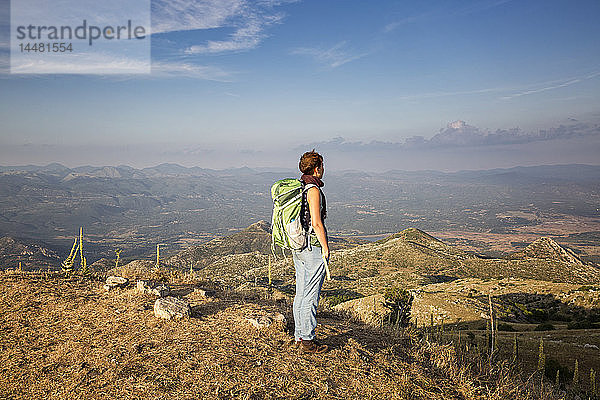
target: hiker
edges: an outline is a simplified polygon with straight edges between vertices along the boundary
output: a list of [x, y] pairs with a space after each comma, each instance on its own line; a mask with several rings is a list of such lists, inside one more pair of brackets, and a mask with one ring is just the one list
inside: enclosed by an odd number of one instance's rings
[[301, 178], [305, 185], [315, 185], [304, 191], [302, 201], [300, 216], [302, 227], [309, 233], [307, 246], [300, 250], [292, 251], [296, 275], [296, 293], [293, 305], [293, 310], [295, 325], [294, 342], [303, 352], [318, 353], [327, 352], [327, 346], [319, 343], [315, 340], [316, 315], [321, 289], [326, 273], [325, 263], [329, 258], [329, 250], [327, 233], [324, 224], [326, 216], [326, 206], [325, 197], [321, 190], [324, 185], [322, 179], [324, 172], [323, 157], [314, 150], [304, 153], [300, 159], [299, 168], [303, 174]]

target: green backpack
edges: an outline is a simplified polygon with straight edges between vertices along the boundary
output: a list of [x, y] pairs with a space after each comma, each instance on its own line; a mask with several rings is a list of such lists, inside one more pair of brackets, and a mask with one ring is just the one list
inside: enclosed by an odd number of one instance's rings
[[272, 250], [274, 254], [276, 244], [283, 249], [296, 250], [298, 251], [304, 249], [308, 244], [308, 238], [311, 233], [304, 230], [300, 220], [300, 216], [303, 193], [311, 187], [318, 187], [312, 183], [305, 185], [301, 180], [294, 178], [287, 178], [277, 181], [271, 188], [271, 195], [273, 200], [272, 231]]

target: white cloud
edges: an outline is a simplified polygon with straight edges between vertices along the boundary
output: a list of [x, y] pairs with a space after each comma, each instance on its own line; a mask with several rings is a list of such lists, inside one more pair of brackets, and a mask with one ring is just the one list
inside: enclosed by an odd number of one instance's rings
[[308, 56], [312, 58], [317, 62], [331, 68], [335, 68], [368, 55], [368, 53], [355, 54], [351, 54], [347, 48], [347, 44], [345, 40], [329, 48], [299, 48], [292, 50], [291, 54]]
[[240, 14], [246, 6], [246, 0], [207, 0], [203, 1], [175, 0], [156, 0], [152, 2], [152, 33], [159, 33], [190, 30], [219, 28], [224, 26], [228, 20]]
[[143, 71], [150, 72], [150, 63], [144, 60], [136, 59], [125, 56], [121, 56], [114, 54], [98, 53], [89, 53], [83, 54], [78, 57], [65, 58], [57, 57], [51, 57], [33, 62], [22, 62], [11, 65], [11, 73], [16, 74], [102, 74], [139, 74]]
[[576, 77], [567, 79], [544, 82], [536, 85], [532, 87], [521, 90], [506, 96], [501, 97], [504, 100], [509, 100], [514, 98], [543, 92], [551, 90], [558, 89], [570, 86], [574, 84], [600, 76], [600, 72], [594, 72], [582, 77]]
[[159, 33], [207, 29], [232, 28], [234, 32], [220, 40], [211, 40], [189, 46], [185, 49], [185, 54], [212, 54], [216, 53], [240, 51], [256, 48], [267, 36], [265, 32], [266, 28], [281, 21], [284, 14], [275, 12], [273, 8], [289, 1], [263, 1], [253, 2], [245, 0], [209, 0], [205, 1], [173, 0], [158, 0], [153, 3], [153, 33]]
[[185, 77], [224, 82], [231, 82], [231, 73], [220, 68], [212, 66], [192, 64], [193, 63], [179, 62], [152, 62], [152, 77]]
[[385, 33], [388, 33], [393, 31], [401, 26], [416, 22], [426, 17], [426, 15], [422, 15], [418, 16], [414, 16], [403, 18], [401, 19], [385, 25], [384, 29], [383, 29]]
[[[189, 55], [240, 51], [256, 48], [268, 36], [265, 31], [270, 26], [280, 22], [283, 18], [283, 14], [274, 10], [275, 7], [298, 0], [262, 0], [256, 1], [244, 0], [153, 0], [151, 4], [152, 18], [152, 35], [173, 32], [192, 31], [225, 28], [222, 40], [206, 40], [178, 50], [178, 56], [185, 54]], [[152, 64], [152, 77], [178, 77], [182, 76], [219, 81], [230, 81], [233, 74], [217, 67], [200, 65], [195, 61], [188, 58], [183, 61], [166, 56], [161, 59], [153, 59]], [[132, 74], [139, 65], [138, 61], [124, 57], [116, 57], [94, 60], [105, 64], [88, 67], [49, 61], [42, 62], [39, 73], [82, 74]], [[0, 50], [4, 47], [8, 50], [8, 44], [0, 39]], [[171, 46], [177, 46], [176, 42], [171, 42]]]
[[396, 21], [389, 23], [383, 27], [383, 32], [388, 33], [392, 32], [402, 26], [414, 23], [426, 22], [431, 22], [436, 20], [459, 16], [464, 16], [481, 12], [497, 7], [512, 1], [513, 0], [479, 0], [471, 4], [467, 4], [461, 7], [456, 8], [443, 3], [443, 6], [430, 9], [428, 11], [415, 15], [404, 17]]
[[467, 90], [443, 91], [420, 93], [409, 94], [402, 96], [395, 97], [396, 100], [413, 101], [423, 99], [448, 97], [470, 95], [496, 94], [499, 95], [506, 94], [499, 98], [505, 100], [509, 100], [518, 97], [529, 95], [561, 88], [565, 87], [600, 76], [600, 71], [583, 76], [566, 78], [526, 85], [519, 87], [495, 87]]
[[[46, 74], [62, 74], [105, 75], [109, 73], [119, 80], [124, 75], [135, 74], [135, 78], [146, 78], [185, 77], [225, 82], [231, 81], [231, 73], [217, 67], [183, 62], [156, 61], [151, 64], [123, 56], [118, 56], [106, 54], [89, 53], [84, 60], [75, 60], [71, 62], [61, 59], [48, 59], [36, 62], [35, 66], [24, 65], [20, 68], [13, 68], [10, 75], [17, 74], [17, 76], [28, 76]], [[139, 74], [146, 69], [147, 74]], [[0, 60], [0, 67], [4, 66]], [[33, 74], [29, 73], [34, 70]]]

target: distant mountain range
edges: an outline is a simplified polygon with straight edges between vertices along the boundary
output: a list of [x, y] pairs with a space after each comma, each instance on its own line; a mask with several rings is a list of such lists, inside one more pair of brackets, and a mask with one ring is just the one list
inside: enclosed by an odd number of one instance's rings
[[[293, 171], [241, 168], [222, 170], [188, 168], [175, 164], [165, 164], [143, 169], [121, 166], [67, 168], [59, 163], [44, 166], [0, 167], [0, 235], [45, 243], [61, 255], [68, 251], [80, 227], [84, 227], [89, 259], [110, 258], [121, 248], [129, 259], [153, 254], [157, 243], [165, 243], [164, 253], [171, 256], [193, 244], [203, 243], [243, 229], [258, 220], [270, 221], [272, 207], [269, 188], [276, 180], [300, 175]], [[546, 218], [595, 218], [598, 214], [597, 194], [600, 187], [600, 166], [582, 165], [551, 165], [448, 173], [433, 171], [408, 171], [392, 170], [385, 173], [370, 173], [354, 171], [326, 171], [325, 188], [329, 209], [327, 225], [333, 239], [343, 246], [346, 241], [370, 237], [377, 238], [413, 226], [425, 231], [442, 231], [455, 230], [481, 232], [509, 233], [521, 227], [539, 224]], [[516, 212], [516, 217], [505, 217], [506, 212]]]
[[[57, 177], [64, 181], [68, 181], [78, 177], [87, 178], [125, 178], [140, 179], [158, 177], [211, 177], [218, 178], [222, 177], [266, 175], [299, 174], [296, 170], [288, 169], [254, 168], [245, 167], [219, 170], [196, 167], [186, 167], [172, 163], [166, 163], [151, 167], [139, 169], [124, 165], [116, 166], [83, 166], [70, 168], [58, 163], [53, 163], [43, 166], [35, 165], [13, 166], [0, 166], [0, 174], [20, 176], [24, 173], [38, 173]], [[550, 179], [556, 179], [583, 182], [600, 182], [600, 165], [573, 164], [559, 165], [519, 166], [508, 168], [501, 168], [477, 170], [466, 170], [455, 172], [445, 172], [430, 170], [415, 171], [397, 170], [391, 170], [383, 173], [361, 172], [357, 170], [333, 171], [327, 171], [327, 175], [362, 174], [369, 176], [385, 176], [391, 174], [402, 174], [408, 177], [416, 178], [420, 177], [455, 178], [470, 178], [474, 179], [487, 177], [492, 179], [510, 174], [512, 179], [521, 180], [533, 180], [538, 182]]]

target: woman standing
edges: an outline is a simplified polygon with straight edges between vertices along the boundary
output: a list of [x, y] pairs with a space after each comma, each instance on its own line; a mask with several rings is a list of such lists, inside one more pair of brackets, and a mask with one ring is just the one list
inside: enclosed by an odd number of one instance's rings
[[309, 234], [307, 247], [300, 251], [293, 251], [293, 257], [296, 275], [296, 294], [294, 299], [293, 308], [295, 327], [295, 343], [303, 352], [318, 353], [323, 353], [327, 351], [328, 347], [315, 341], [316, 314], [322, 285], [326, 274], [325, 263], [329, 258], [329, 250], [327, 234], [323, 221], [326, 217], [326, 206], [325, 197], [320, 189], [324, 186], [322, 179], [324, 171], [323, 157], [314, 150], [303, 154], [299, 163], [299, 169], [303, 174], [301, 178], [305, 185], [315, 185], [304, 191], [301, 210], [301, 220], [303, 227]]

